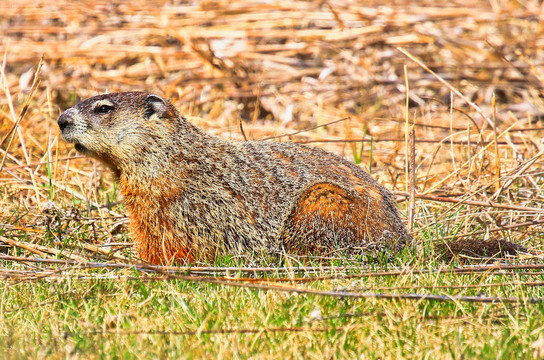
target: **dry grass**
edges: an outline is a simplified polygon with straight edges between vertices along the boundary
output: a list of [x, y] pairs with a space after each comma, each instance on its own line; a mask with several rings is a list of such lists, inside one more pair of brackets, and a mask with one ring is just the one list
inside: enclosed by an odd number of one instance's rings
[[[540, 337], [543, 306], [542, 237], [544, 101], [544, 9], [538, 1], [458, 1], [440, 8], [427, 1], [372, 2], [340, 1], [235, 1], [190, 3], [154, 1], [40, 1], [18, 0], [0, 4], [2, 68], [0, 106], [0, 250], [3, 293], [0, 303], [0, 356], [7, 358], [82, 357], [130, 358], [169, 357], [312, 358], [457, 358], [462, 357], [503, 358], [544, 356], [544, 337]], [[397, 258], [368, 264], [355, 260], [332, 258], [315, 263], [295, 258], [279, 267], [244, 269], [243, 259], [228, 259], [179, 272], [169, 268], [132, 267], [138, 261], [131, 248], [123, 208], [110, 175], [98, 163], [78, 156], [60, 137], [55, 121], [62, 110], [98, 92], [143, 89], [171, 98], [184, 113], [210, 133], [241, 139], [240, 123], [247, 138], [311, 143], [361, 163], [381, 183], [395, 191], [406, 215], [411, 208], [416, 246]], [[525, 245], [533, 254], [509, 259], [510, 267], [482, 267], [473, 260], [459, 257], [447, 265], [434, 254], [431, 242], [461, 237], [504, 238]], [[411, 182], [407, 170], [409, 161], [415, 165]], [[413, 128], [413, 145], [407, 140]]]

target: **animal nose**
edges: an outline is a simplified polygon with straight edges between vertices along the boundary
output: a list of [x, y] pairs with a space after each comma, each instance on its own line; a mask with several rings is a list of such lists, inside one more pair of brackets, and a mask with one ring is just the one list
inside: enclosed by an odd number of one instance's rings
[[73, 124], [73, 121], [68, 110], [64, 112], [63, 112], [59, 118], [57, 122], [59, 127], [61, 131], [63, 131], [69, 126]]

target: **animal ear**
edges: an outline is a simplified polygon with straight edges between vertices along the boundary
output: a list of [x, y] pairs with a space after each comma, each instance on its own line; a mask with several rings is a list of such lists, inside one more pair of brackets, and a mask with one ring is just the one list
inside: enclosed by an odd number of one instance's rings
[[145, 118], [148, 118], [155, 114], [160, 118], [168, 111], [169, 106], [167, 100], [164, 99], [157, 95], [151, 94], [145, 98], [146, 105], [146, 109], [144, 114]]

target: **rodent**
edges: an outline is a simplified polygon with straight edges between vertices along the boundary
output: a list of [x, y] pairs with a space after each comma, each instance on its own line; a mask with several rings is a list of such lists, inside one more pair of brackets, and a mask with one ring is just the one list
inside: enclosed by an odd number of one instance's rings
[[[131, 234], [142, 259], [153, 264], [191, 263], [197, 260], [212, 261], [221, 255], [261, 255], [282, 252], [301, 255], [329, 255], [336, 252], [399, 251], [410, 243], [411, 238], [402, 222], [391, 192], [380, 185], [367, 173], [351, 162], [321, 149], [291, 143], [228, 140], [205, 133], [186, 120], [169, 101], [157, 95], [140, 92], [125, 92], [99, 95], [86, 100], [65, 111], [57, 121], [64, 139], [74, 144], [78, 152], [96, 158], [110, 168], [116, 176], [129, 214]], [[470, 242], [464, 249], [472, 250]]]

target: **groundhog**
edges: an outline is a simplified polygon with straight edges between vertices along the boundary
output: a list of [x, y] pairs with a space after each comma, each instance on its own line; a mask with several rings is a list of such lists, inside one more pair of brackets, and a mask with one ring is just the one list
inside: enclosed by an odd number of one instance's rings
[[[166, 100], [159, 96], [142, 92], [109, 93], [92, 97], [65, 111], [57, 120], [64, 139], [74, 144], [78, 152], [96, 158], [112, 170], [118, 181], [130, 219], [131, 234], [142, 259], [153, 264], [192, 263], [197, 260], [214, 261], [219, 255], [260, 256], [271, 254], [318, 255], [322, 256], [383, 251], [397, 252], [407, 245], [411, 238], [401, 220], [392, 194], [358, 166], [338, 156], [320, 149], [297, 144], [262, 141], [237, 141], [224, 139], [207, 134], [190, 123]], [[507, 243], [494, 242], [484, 250], [492, 254], [502, 250]], [[462, 247], [482, 253], [481, 247], [469, 242]], [[512, 253], [518, 248], [512, 243]]]

